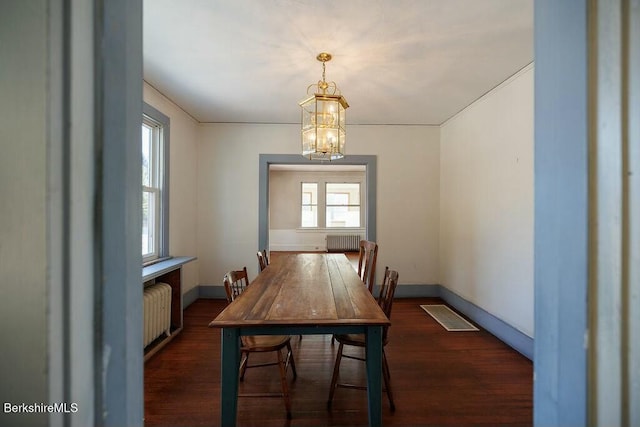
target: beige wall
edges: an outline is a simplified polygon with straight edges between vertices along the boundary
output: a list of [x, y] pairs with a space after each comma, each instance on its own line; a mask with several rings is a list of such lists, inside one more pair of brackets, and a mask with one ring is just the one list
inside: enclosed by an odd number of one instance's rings
[[[176, 105], [145, 82], [143, 88], [143, 100], [170, 118], [170, 194], [170, 219], [169, 232], [170, 254], [176, 256], [198, 256], [196, 221], [198, 201], [196, 192], [197, 184], [197, 171], [199, 164], [197, 154], [199, 124], [195, 120]], [[185, 265], [183, 269], [183, 293], [199, 284], [198, 260]]]
[[377, 199], [377, 240], [380, 245], [378, 264], [377, 283], [386, 265], [400, 272], [400, 284], [439, 284], [438, 263], [439, 250], [438, 231], [439, 224], [440, 136], [440, 128], [435, 126], [359, 126], [349, 128], [352, 136], [357, 138], [357, 143], [351, 145], [353, 154], [374, 154], [378, 156]]
[[[257, 274], [256, 252], [258, 243], [258, 166], [259, 154], [296, 154], [300, 148], [299, 125], [227, 124], [209, 124], [201, 126], [201, 139], [198, 158], [203, 167], [198, 168], [198, 222], [200, 273], [201, 285], [220, 285], [223, 274], [228, 270], [246, 265], [252, 278]], [[401, 271], [401, 283], [406, 284], [438, 283], [438, 268], [439, 128], [418, 126], [349, 126], [347, 154], [376, 155], [378, 159], [377, 240], [381, 247], [378, 260], [379, 272], [388, 265]]]
[[304, 173], [285, 171], [272, 171], [269, 172], [269, 229], [283, 230], [290, 229], [294, 229], [300, 226], [300, 213], [298, 209], [294, 209], [300, 202], [301, 195], [299, 195], [301, 182], [313, 182], [314, 178], [306, 178]]
[[455, 293], [489, 312], [529, 336], [533, 337], [533, 126], [533, 65], [513, 77], [447, 122], [441, 127], [440, 224], [440, 283]]

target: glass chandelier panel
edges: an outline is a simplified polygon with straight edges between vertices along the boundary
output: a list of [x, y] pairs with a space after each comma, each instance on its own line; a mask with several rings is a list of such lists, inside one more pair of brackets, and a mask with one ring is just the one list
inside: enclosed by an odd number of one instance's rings
[[345, 127], [347, 102], [345, 98], [340, 94], [335, 83], [325, 81], [325, 62], [331, 59], [331, 55], [322, 53], [316, 58], [323, 63], [323, 73], [322, 80], [315, 84], [309, 86], [307, 90], [308, 94], [313, 88], [314, 93], [300, 103], [302, 114], [302, 155], [312, 160], [335, 160], [345, 157], [346, 133]]

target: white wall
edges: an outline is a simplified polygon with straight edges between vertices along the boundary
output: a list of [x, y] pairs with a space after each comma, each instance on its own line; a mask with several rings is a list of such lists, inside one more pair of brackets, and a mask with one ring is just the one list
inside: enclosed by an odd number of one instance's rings
[[[170, 182], [169, 186], [170, 208], [169, 212], [170, 222], [169, 250], [171, 255], [178, 256], [196, 256], [198, 251], [197, 240], [198, 236], [196, 219], [198, 202], [197, 193], [197, 170], [199, 165], [197, 148], [199, 135], [199, 124], [179, 107], [145, 82], [143, 89], [143, 100], [170, 118]], [[183, 269], [182, 286], [183, 293], [199, 284], [198, 260], [185, 265]]]
[[533, 66], [529, 66], [448, 121], [441, 127], [440, 178], [440, 283], [455, 293], [492, 314], [529, 336], [533, 338], [533, 189]]
[[[198, 219], [200, 282], [204, 285], [221, 285], [221, 279], [226, 271], [246, 265], [252, 278], [257, 274], [256, 252], [258, 244], [258, 174], [259, 154], [296, 154], [300, 149], [299, 125], [229, 124], [208, 124], [202, 126], [198, 158], [201, 166], [198, 170]], [[438, 282], [439, 160], [439, 128], [419, 126], [348, 126], [347, 154], [378, 155], [377, 240], [380, 246], [378, 261], [378, 280], [385, 265], [399, 270], [402, 284], [433, 284]]]

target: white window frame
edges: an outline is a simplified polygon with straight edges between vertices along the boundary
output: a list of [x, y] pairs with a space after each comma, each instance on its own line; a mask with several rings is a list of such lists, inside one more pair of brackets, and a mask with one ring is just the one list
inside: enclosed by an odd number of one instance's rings
[[[311, 179], [300, 181], [299, 202], [299, 222], [300, 226], [299, 230], [303, 230], [307, 231], [312, 230], [320, 231], [325, 230], [340, 230], [361, 229], [365, 227], [365, 213], [363, 209], [365, 195], [363, 191], [364, 183], [360, 180], [356, 179], [352, 180], [337, 180], [334, 176], [327, 179], [323, 178], [316, 180]], [[359, 226], [327, 227], [327, 206], [345, 206], [343, 207], [358, 206], [360, 209], [359, 222]], [[348, 205], [327, 205], [326, 201], [327, 185], [331, 184], [357, 184], [359, 187], [359, 198], [358, 203], [351, 203]], [[304, 183], [310, 183], [317, 184], [317, 202], [316, 206], [317, 222], [317, 226], [302, 226], [302, 210], [303, 206], [311, 206], [308, 204], [303, 204], [303, 193], [302, 188]]]
[[[308, 229], [317, 229], [319, 224], [319, 200], [320, 186], [318, 182], [312, 181], [304, 181], [300, 183], [300, 219], [299, 223], [301, 228]], [[309, 226], [303, 225], [302, 220], [303, 217], [302, 212], [305, 207], [315, 207], [316, 219], [316, 226]], [[312, 184], [316, 186], [316, 204], [312, 203], [314, 199], [311, 199], [311, 203], [304, 203], [304, 184]]]
[[148, 186], [142, 185], [141, 192], [142, 197], [145, 193], [153, 196], [154, 201], [152, 222], [153, 246], [149, 252], [142, 253], [143, 265], [148, 265], [169, 257], [169, 193], [168, 189], [169, 165], [168, 157], [169, 147], [170, 122], [168, 117], [149, 105], [145, 103], [143, 107], [143, 115], [141, 129], [146, 126], [152, 131], [152, 149], [150, 155], [151, 164], [149, 165], [151, 180]]
[[[361, 182], [357, 181], [353, 181], [351, 182], [325, 182], [324, 190], [325, 200], [325, 204], [324, 209], [325, 227], [333, 229], [356, 228], [362, 228], [362, 186]], [[327, 226], [327, 222], [328, 212], [330, 207], [346, 207], [347, 209], [353, 207], [359, 207], [359, 216], [358, 220], [359, 224], [356, 226]], [[329, 204], [327, 201], [327, 195], [329, 192], [327, 189], [328, 186], [337, 184], [353, 184], [358, 186], [358, 198], [357, 203], [352, 203], [351, 199], [348, 193], [346, 193], [349, 200], [347, 204]]]

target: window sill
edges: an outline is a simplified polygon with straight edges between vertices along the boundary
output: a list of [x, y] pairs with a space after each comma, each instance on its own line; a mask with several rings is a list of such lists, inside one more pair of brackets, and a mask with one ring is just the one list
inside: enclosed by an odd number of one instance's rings
[[143, 267], [142, 272], [142, 276], [143, 282], [153, 279], [164, 274], [168, 272], [176, 269], [187, 263], [197, 259], [196, 257], [186, 256], [181, 257], [171, 257], [167, 259]]
[[164, 256], [166, 257], [162, 257], [150, 260], [150, 261], [143, 262], [143, 268], [146, 267], [162, 262], [169, 260], [173, 258], [172, 256]]
[[297, 227], [296, 232], [322, 233], [331, 232], [337, 232], [352, 233], [354, 232], [363, 233], [367, 230], [363, 227], [349, 227], [329, 228], [325, 228]]

